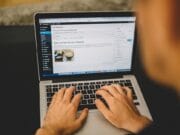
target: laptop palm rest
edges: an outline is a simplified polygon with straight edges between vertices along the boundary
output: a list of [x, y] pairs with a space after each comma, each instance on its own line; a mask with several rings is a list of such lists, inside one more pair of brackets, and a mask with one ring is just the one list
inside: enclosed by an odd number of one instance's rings
[[75, 135], [97, 135], [95, 134], [100, 135], [125, 135], [129, 133], [125, 131], [117, 128], [115, 127], [105, 119], [103, 115], [98, 111], [95, 110], [91, 111], [91, 109], [88, 115], [87, 119], [84, 125]]

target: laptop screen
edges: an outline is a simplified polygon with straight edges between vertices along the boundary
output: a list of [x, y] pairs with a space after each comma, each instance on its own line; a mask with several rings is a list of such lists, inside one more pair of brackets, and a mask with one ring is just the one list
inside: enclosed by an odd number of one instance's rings
[[119, 17], [101, 17], [63, 18], [39, 18], [39, 30], [40, 44], [39, 44], [41, 52], [40, 54], [41, 59], [40, 63], [41, 73], [40, 73], [42, 77], [52, 77], [72, 75], [91, 74], [103, 73], [120, 72], [126, 72], [131, 70], [134, 40], [135, 30], [135, 16], [125, 16]]

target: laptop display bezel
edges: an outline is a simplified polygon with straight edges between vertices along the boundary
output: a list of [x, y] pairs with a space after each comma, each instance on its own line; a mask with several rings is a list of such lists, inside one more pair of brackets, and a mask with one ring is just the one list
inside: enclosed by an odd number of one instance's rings
[[47, 77], [41, 76], [42, 74], [42, 63], [41, 52], [40, 43], [41, 45], [40, 38], [40, 30], [39, 19], [52, 18], [74, 18], [93, 17], [131, 17], [135, 16], [134, 13], [135, 12], [82, 12], [70, 13], [65, 12], [67, 13], [36, 13], [34, 19], [35, 17], [35, 26], [34, 24], [35, 30], [36, 48], [37, 61], [38, 69], [38, 74], [39, 80], [52, 80], [56, 79], [64, 81], [64, 80], [68, 81], [75, 80], [94, 79], [108, 78], [112, 78], [119, 77], [126, 74], [132, 74], [133, 72], [134, 58], [135, 53], [136, 37], [136, 28], [135, 30], [135, 34], [133, 48], [132, 56], [131, 61], [131, 67], [130, 71], [120, 72], [113, 72], [103, 73], [87, 74], [73, 75], [63, 76], [59, 76]]

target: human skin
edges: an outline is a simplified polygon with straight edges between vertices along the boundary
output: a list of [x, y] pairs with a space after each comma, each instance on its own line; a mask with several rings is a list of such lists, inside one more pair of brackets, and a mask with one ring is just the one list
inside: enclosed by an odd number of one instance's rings
[[164, 85], [169, 86], [174, 88], [179, 95], [180, 89], [180, 62], [180, 19], [179, 15], [180, 11], [180, 0], [139, 0], [135, 5], [135, 7], [137, 18], [138, 35], [139, 35], [141, 57], [146, 71], [150, 78]]
[[[108, 109], [101, 100], [97, 99], [95, 102], [98, 109], [104, 116], [108, 121], [116, 127], [120, 129], [124, 129], [133, 133], [138, 133], [143, 129], [148, 126], [151, 122], [149, 119], [139, 113], [138, 109], [136, 107], [133, 102], [132, 91], [127, 87], [121, 87], [121, 86], [117, 84], [114, 84], [106, 86], [100, 88], [96, 93], [97, 94], [102, 96], [105, 100], [109, 107]], [[119, 112], [121, 112], [121, 115], [119, 115]]]
[[37, 132], [36, 135], [69, 135], [77, 131], [82, 126], [86, 119], [88, 114], [88, 109], [85, 108], [80, 114], [78, 117], [77, 112], [77, 111], [81, 98], [81, 94], [79, 94], [75, 96], [72, 98], [72, 94], [75, 89], [74, 87], [69, 87], [71, 88], [64, 88], [58, 91], [53, 97], [53, 99], [50, 106], [44, 120], [43, 125]]

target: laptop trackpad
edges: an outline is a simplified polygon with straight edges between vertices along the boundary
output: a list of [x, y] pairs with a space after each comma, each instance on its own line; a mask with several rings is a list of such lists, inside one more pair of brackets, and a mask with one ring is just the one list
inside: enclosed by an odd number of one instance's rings
[[84, 125], [76, 134], [77, 135], [97, 135], [95, 134], [100, 135], [111, 135], [109, 134], [116, 135], [126, 135], [127, 133], [126, 131], [119, 129], [110, 124], [103, 116], [99, 111], [93, 110], [94, 111], [90, 111], [87, 119], [85, 124]]

